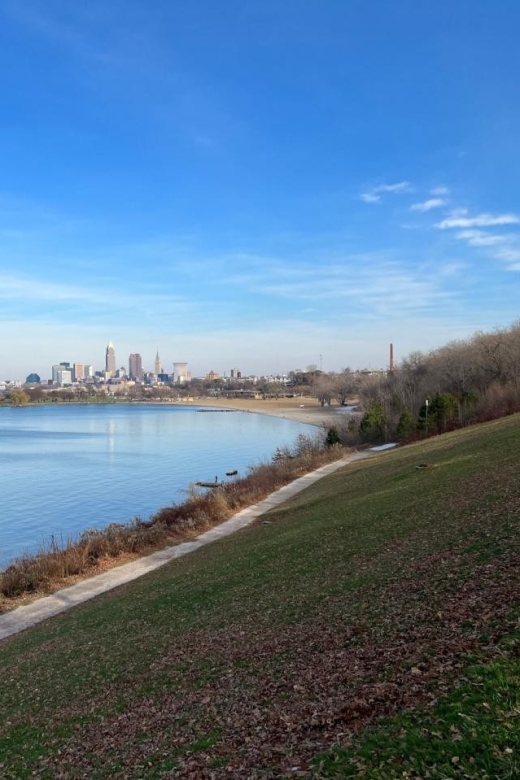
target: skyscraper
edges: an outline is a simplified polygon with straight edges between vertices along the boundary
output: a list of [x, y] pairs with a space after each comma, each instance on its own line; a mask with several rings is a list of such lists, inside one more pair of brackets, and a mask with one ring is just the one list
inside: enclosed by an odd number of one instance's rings
[[115, 350], [111, 341], [106, 348], [106, 372], [110, 374], [111, 376], [115, 373], [116, 369], [116, 365]]
[[162, 373], [160, 359], [158, 351], [157, 350], [156, 359], [155, 357], [154, 372], [156, 376], [157, 376]]
[[76, 363], [74, 363], [74, 367], [73, 374], [74, 381], [80, 381], [84, 379], [85, 377], [85, 368], [84, 364]]
[[187, 368], [187, 363], [182, 362], [173, 362], [173, 379], [174, 383], [179, 384], [186, 382], [189, 378]]
[[142, 361], [140, 353], [132, 353], [129, 357], [129, 375], [130, 379], [137, 381], [142, 381], [143, 379]]

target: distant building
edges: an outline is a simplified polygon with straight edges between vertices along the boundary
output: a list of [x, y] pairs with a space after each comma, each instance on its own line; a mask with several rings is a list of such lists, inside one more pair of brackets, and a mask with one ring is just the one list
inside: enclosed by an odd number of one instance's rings
[[237, 379], [241, 378], [241, 372], [236, 368], [232, 368], [230, 374], [230, 378], [233, 379]]
[[261, 379], [269, 383], [274, 384], [282, 384], [287, 385], [290, 381], [288, 375], [274, 375], [262, 376]]
[[61, 362], [63, 363], [52, 365], [52, 383], [60, 385], [72, 383], [72, 369], [70, 363], [66, 362]]
[[94, 369], [92, 365], [84, 364], [83, 368], [84, 370], [84, 377], [85, 379], [94, 377]]
[[173, 362], [173, 382], [176, 384], [181, 384], [185, 382], [190, 378], [187, 368], [187, 363], [183, 362]]
[[36, 373], [32, 373], [27, 376], [27, 377], [25, 381], [26, 384], [40, 384], [41, 380], [40, 376]]
[[84, 372], [85, 367], [84, 364], [76, 363], [74, 363], [73, 372], [74, 381], [80, 381], [84, 380], [85, 376], [85, 370]]
[[140, 353], [132, 353], [129, 357], [129, 376], [131, 380], [142, 382], [143, 378], [142, 360]]
[[154, 375], [158, 377], [162, 372], [161, 363], [158, 351], [157, 351], [155, 360], [154, 369]]
[[109, 342], [106, 349], [106, 363], [105, 370], [110, 376], [114, 374], [116, 370], [116, 365], [115, 350], [112, 342]]
[[73, 380], [72, 375], [72, 371], [69, 369], [63, 368], [59, 366], [53, 366], [53, 382], [59, 386], [71, 385]]
[[215, 381], [220, 379], [220, 374], [212, 370], [211, 371], [207, 373], [205, 377], [206, 381]]

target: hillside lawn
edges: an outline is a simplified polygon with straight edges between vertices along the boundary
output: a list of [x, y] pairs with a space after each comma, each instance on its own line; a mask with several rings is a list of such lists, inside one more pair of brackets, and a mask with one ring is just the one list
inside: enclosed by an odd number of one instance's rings
[[372, 457], [329, 476], [242, 532], [200, 550], [126, 586], [0, 644], [0, 776], [4, 778], [265, 778], [288, 777], [328, 778], [501, 779], [520, 777], [520, 697], [519, 618], [520, 417], [514, 416]]

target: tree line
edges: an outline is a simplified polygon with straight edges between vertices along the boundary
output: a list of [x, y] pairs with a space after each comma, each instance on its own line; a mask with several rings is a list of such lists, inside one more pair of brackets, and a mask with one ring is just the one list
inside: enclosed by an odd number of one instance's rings
[[342, 435], [361, 441], [380, 442], [392, 440], [407, 441], [506, 415], [520, 410], [520, 321], [508, 327], [488, 333], [478, 332], [468, 339], [453, 341], [431, 352], [413, 352], [400, 363], [392, 373], [369, 375], [347, 371], [339, 375], [326, 375], [315, 378], [314, 394], [323, 403], [330, 403], [333, 397], [343, 404], [346, 398], [355, 398], [363, 415], [355, 425], [351, 419], [349, 430]]

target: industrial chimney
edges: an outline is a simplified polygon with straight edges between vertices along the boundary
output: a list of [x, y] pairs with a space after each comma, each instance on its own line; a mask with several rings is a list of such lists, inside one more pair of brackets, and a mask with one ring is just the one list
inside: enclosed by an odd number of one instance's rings
[[393, 343], [390, 343], [390, 361], [389, 368], [390, 372], [394, 372], [394, 352]]

